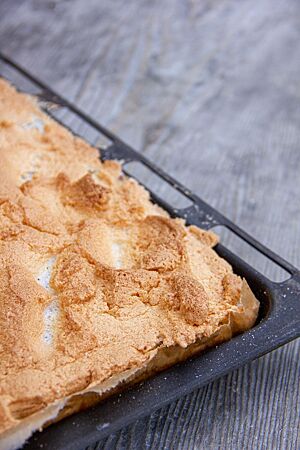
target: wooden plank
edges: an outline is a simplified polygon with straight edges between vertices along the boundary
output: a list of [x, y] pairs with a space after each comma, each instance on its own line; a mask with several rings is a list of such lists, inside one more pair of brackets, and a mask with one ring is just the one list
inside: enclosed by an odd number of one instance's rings
[[[263, 0], [259, 2], [230, 0], [185, 1], [181, 0], [148, 1], [94, 0], [52, 1], [48, 2], [5, 0], [0, 3], [0, 38], [1, 48], [107, 126], [271, 248], [299, 267], [300, 263], [300, 125], [300, 26], [300, 3], [292, 0]], [[201, 389], [98, 444], [97, 449], [269, 449], [300, 449], [299, 422], [299, 341], [296, 341]], [[161, 195], [166, 195], [166, 186], [155, 185]], [[241, 255], [247, 257], [247, 250], [240, 248]], [[276, 268], [269, 272], [276, 276]]]

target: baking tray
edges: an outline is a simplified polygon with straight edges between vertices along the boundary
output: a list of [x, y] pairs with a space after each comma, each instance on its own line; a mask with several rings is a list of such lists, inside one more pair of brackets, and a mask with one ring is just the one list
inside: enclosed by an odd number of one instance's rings
[[216, 251], [230, 263], [236, 273], [246, 278], [251, 288], [261, 304], [257, 323], [251, 330], [235, 337], [229, 341], [211, 349], [193, 358], [162, 372], [122, 393], [109, 398], [96, 406], [65, 419], [41, 432], [35, 433], [25, 446], [25, 449], [73, 450], [82, 449], [106, 437], [119, 429], [188, 393], [259, 357], [300, 336], [300, 272], [288, 262], [267, 248], [227, 218], [128, 145], [73, 104], [59, 95], [33, 75], [6, 56], [0, 53], [0, 74], [14, 84], [18, 89], [37, 95], [44, 110], [53, 117], [53, 112], [62, 109], [68, 112], [58, 121], [68, 126], [67, 116], [70, 114], [100, 137], [105, 137], [106, 147], [101, 149], [101, 159], [118, 159], [125, 167], [128, 162], [139, 162], [184, 196], [191, 202], [190, 206], [177, 210], [150, 190], [152, 200], [168, 211], [172, 217], [183, 217], [188, 224], [194, 224], [206, 230], [218, 225], [225, 227], [266, 257], [288, 272], [289, 278], [283, 282], [273, 282], [223, 245], [218, 243]]

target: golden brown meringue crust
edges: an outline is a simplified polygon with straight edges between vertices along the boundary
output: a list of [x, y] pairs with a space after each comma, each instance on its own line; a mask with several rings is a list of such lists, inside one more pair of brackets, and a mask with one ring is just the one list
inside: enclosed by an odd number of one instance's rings
[[[218, 241], [214, 234], [185, 224], [182, 220], [169, 218], [166, 212], [150, 202], [148, 192], [133, 180], [124, 176], [118, 163], [114, 161], [100, 162], [98, 151], [73, 135], [42, 112], [30, 97], [16, 92], [9, 84], [0, 81], [0, 433], [13, 429], [24, 419], [61, 399], [88, 389], [130, 369], [142, 367], [160, 351], [167, 348], [184, 348], [216, 335], [232, 317], [243, 317], [242, 326], [235, 326], [234, 333], [246, 330], [255, 323], [258, 305], [253, 295], [247, 306], [241, 302], [242, 279], [232, 273], [232, 267], [211, 249]], [[43, 122], [43, 130], [32, 127], [32, 122], [38, 119]], [[44, 314], [55, 305], [56, 312], [49, 320]], [[46, 270], [48, 280], [41, 282], [41, 273]], [[226, 332], [221, 341], [232, 335]]]

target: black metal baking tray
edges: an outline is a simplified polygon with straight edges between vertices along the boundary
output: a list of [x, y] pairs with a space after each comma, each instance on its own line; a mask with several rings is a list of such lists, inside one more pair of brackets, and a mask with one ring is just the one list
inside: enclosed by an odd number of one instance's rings
[[[154, 164], [133, 149], [70, 102], [60, 96], [42, 82], [0, 52], [0, 74], [6, 78], [21, 90], [37, 95], [46, 111], [52, 116], [52, 105], [62, 108], [100, 135], [105, 137], [108, 144], [101, 152], [101, 159], [117, 159], [125, 165], [129, 162], [138, 161], [191, 201], [191, 206], [181, 209], [176, 209], [150, 191], [153, 200], [167, 210], [171, 215], [184, 218], [188, 224], [194, 224], [205, 229], [209, 229], [217, 225], [222, 225], [289, 273], [290, 277], [285, 282], [273, 282], [220, 243], [215, 250], [232, 265], [235, 272], [246, 278], [261, 305], [257, 324], [250, 330], [217, 347], [211, 349], [183, 363], [177, 365], [135, 386], [123, 393], [112, 397], [94, 407], [65, 419], [41, 432], [36, 432], [25, 446], [27, 450], [31, 449], [72, 450], [81, 449], [105, 437], [119, 429], [184, 395], [196, 389], [300, 336], [300, 271], [256, 240], [212, 207], [175, 180]], [[66, 125], [66, 114], [60, 122]]]

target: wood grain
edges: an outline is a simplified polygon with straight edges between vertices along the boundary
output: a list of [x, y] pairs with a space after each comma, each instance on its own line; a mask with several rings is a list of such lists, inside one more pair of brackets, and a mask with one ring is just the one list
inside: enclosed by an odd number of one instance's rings
[[[124, 1], [118, 0], [29, 1], [1, 0], [0, 5], [0, 48], [28, 68], [115, 132], [271, 248], [299, 267], [300, 256], [300, 3], [295, 0], [243, 0], [206, 0]], [[123, 430], [92, 448], [103, 449], [292, 449], [300, 448], [299, 421], [299, 341], [296, 341], [199, 390]], [[276, 270], [263, 261], [259, 267], [276, 277]], [[155, 181], [151, 184], [163, 195], [167, 194], [166, 187]], [[243, 257], [249, 257], [247, 249], [239, 248]], [[257, 265], [258, 258], [254, 254], [250, 262]]]

